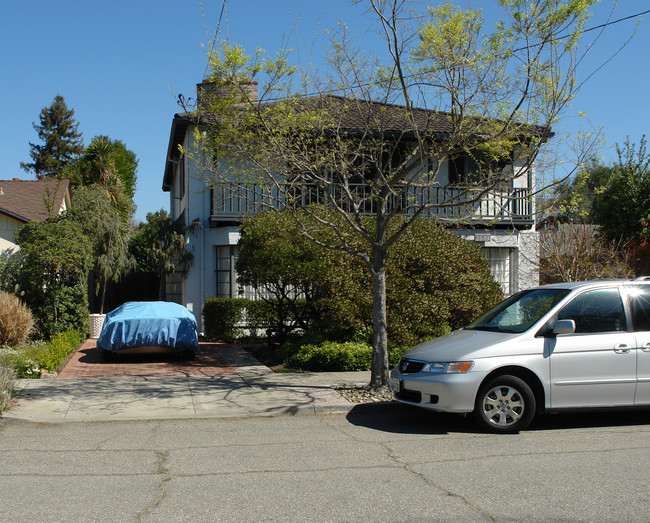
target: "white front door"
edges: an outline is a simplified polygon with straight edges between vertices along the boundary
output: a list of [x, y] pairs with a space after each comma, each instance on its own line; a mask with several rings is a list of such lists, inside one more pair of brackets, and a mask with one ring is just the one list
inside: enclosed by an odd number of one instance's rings
[[569, 303], [559, 312], [558, 319], [573, 319], [576, 324], [576, 333], [548, 339], [549, 347], [551, 394], [552, 408], [613, 406], [632, 405], [635, 397], [637, 356], [635, 334], [627, 329], [626, 320], [621, 298], [616, 287], [586, 291]]

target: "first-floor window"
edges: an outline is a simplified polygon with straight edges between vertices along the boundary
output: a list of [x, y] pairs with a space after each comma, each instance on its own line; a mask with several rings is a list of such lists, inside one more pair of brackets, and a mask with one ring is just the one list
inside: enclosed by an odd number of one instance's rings
[[238, 293], [236, 281], [235, 266], [237, 255], [237, 247], [234, 245], [216, 246], [216, 296], [229, 298], [238, 297]]
[[517, 291], [516, 276], [516, 265], [515, 250], [508, 248], [482, 248], [482, 252], [487, 259], [489, 264], [491, 273], [494, 279], [501, 287], [504, 294], [509, 295]]
[[237, 282], [237, 274], [235, 269], [238, 256], [238, 247], [235, 245], [226, 245], [224, 246], [216, 246], [216, 297], [225, 298], [236, 298], [259, 299], [261, 294], [250, 286], [240, 286]]

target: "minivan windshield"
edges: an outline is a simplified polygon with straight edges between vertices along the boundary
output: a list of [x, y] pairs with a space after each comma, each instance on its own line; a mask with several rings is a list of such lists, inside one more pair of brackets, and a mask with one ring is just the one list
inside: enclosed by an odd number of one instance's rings
[[499, 332], [519, 333], [523, 332], [532, 326], [566, 296], [571, 291], [564, 289], [534, 289], [515, 294], [468, 325], [465, 329], [494, 331]]

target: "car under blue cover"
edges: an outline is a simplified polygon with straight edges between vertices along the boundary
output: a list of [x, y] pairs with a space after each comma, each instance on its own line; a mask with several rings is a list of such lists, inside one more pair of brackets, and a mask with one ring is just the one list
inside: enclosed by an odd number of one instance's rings
[[97, 348], [103, 352], [117, 352], [124, 349], [139, 347], [156, 347], [171, 348], [187, 353], [196, 353], [199, 349], [196, 318], [193, 313], [181, 305], [174, 303], [157, 301], [155, 302], [127, 302], [106, 315], [100, 336], [97, 341]]

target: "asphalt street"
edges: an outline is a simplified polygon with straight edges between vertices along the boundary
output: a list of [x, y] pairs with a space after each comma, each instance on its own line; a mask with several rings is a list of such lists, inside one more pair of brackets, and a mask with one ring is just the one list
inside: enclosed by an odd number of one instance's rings
[[556, 415], [543, 417], [522, 434], [505, 436], [480, 434], [468, 418], [431, 413], [395, 404], [361, 405], [344, 414], [232, 418], [60, 423], [0, 422], [0, 521], [350, 521], [650, 521], [650, 412]]

